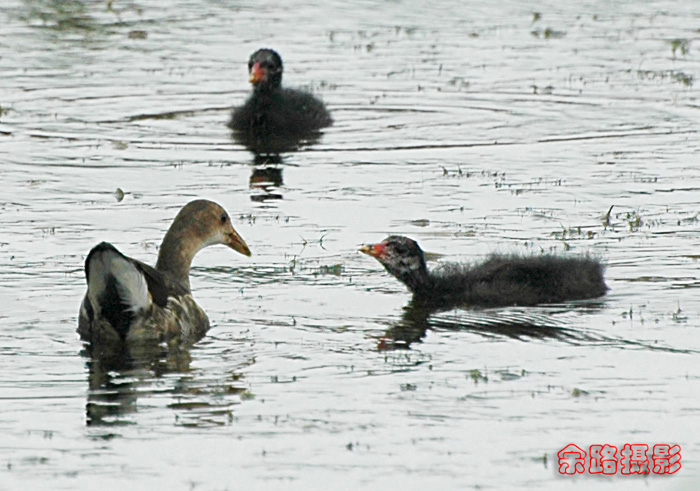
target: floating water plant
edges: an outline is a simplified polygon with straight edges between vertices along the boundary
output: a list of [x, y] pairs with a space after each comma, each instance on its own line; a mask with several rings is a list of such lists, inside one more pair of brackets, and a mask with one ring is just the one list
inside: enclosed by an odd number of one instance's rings
[[673, 57], [676, 57], [677, 50], [683, 57], [689, 52], [690, 42], [688, 39], [682, 39], [678, 38], [670, 41]]

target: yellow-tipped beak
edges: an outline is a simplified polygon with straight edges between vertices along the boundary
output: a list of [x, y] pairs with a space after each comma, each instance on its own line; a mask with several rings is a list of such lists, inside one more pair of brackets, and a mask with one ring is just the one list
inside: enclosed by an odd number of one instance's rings
[[249, 83], [257, 83], [263, 80], [265, 76], [265, 70], [261, 66], [259, 62], [256, 62], [250, 70], [250, 74]]
[[234, 250], [246, 256], [251, 256], [251, 252], [243, 238], [234, 230], [228, 234], [228, 239], [227, 245]]
[[359, 250], [364, 253], [376, 258], [379, 258], [383, 256], [385, 251], [385, 244], [381, 243], [377, 244], [371, 244], [362, 246]]

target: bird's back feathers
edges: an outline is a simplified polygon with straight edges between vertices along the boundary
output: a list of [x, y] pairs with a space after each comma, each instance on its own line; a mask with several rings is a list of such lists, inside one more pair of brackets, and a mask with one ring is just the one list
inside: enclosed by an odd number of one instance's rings
[[162, 273], [145, 264], [125, 256], [109, 243], [103, 242], [92, 248], [85, 261], [85, 268], [88, 287], [83, 309], [90, 322], [95, 318], [102, 317], [114, 328], [122, 339], [126, 337], [132, 322], [138, 315], [149, 310], [153, 303], [161, 307], [166, 306], [170, 289], [182, 293], [186, 293], [185, 289], [170, 285]]
[[485, 307], [516, 305], [526, 306], [547, 303], [554, 303], [577, 299], [595, 298], [604, 295], [607, 290], [604, 280], [604, 267], [600, 262], [588, 257], [561, 257], [552, 255], [532, 256], [502, 255], [493, 255], [484, 262], [477, 265], [450, 264], [436, 268], [430, 273], [431, 287], [428, 291], [421, 292], [425, 297], [440, 298], [453, 302]]

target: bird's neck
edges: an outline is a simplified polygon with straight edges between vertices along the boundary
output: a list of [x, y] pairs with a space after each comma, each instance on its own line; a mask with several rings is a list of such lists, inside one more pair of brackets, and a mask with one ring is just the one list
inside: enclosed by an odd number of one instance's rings
[[253, 90], [255, 94], [259, 96], [264, 95], [271, 94], [275, 92], [280, 89], [281, 83], [274, 80], [267, 83], [261, 83], [255, 84]]
[[181, 231], [169, 230], [164, 238], [159, 251], [158, 260], [156, 265], [156, 269], [167, 274], [173, 279], [185, 287], [190, 290], [189, 274], [192, 261], [199, 249], [188, 240]]
[[393, 272], [399, 281], [405, 284], [410, 291], [415, 294], [421, 294], [431, 291], [433, 284], [433, 280], [426, 266], [423, 264], [415, 269], [405, 269], [400, 272]]

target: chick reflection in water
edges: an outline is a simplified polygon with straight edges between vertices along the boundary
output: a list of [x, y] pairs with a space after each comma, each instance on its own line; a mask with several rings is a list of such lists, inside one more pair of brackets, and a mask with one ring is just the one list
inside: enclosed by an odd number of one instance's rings
[[262, 192], [251, 195], [251, 200], [259, 202], [282, 199], [282, 195], [277, 191], [283, 186], [282, 168], [276, 165], [283, 163], [280, 155], [272, 156], [255, 155], [255, 166], [252, 171], [249, 183], [251, 190], [257, 190]]
[[[186, 349], [205, 335], [210, 326], [208, 317], [195, 301], [191, 293], [189, 276], [192, 259], [203, 248], [218, 244], [225, 245], [242, 254], [250, 257], [250, 251], [246, 243], [234, 229], [228, 214], [219, 204], [205, 200], [195, 200], [184, 206], [177, 215], [162, 242], [155, 268], [122, 254], [111, 244], [103, 242], [91, 249], [85, 262], [87, 290], [79, 312], [78, 331], [82, 340], [88, 343], [86, 351], [90, 358], [90, 389], [106, 388], [111, 382], [111, 371], [125, 371], [147, 367], [156, 372], [175, 370], [186, 371], [189, 366], [189, 354]], [[91, 404], [88, 400], [88, 417], [90, 422]]]
[[228, 125], [235, 140], [253, 153], [255, 166], [250, 179], [251, 189], [264, 191], [251, 195], [251, 201], [262, 201], [281, 199], [282, 195], [274, 191], [282, 186], [282, 169], [274, 166], [283, 163], [282, 155], [317, 143], [322, 135], [321, 129], [331, 125], [333, 121], [323, 102], [307, 92], [282, 87], [283, 63], [278, 53], [269, 49], [260, 49], [251, 55], [248, 64], [249, 80], [253, 87], [253, 93], [242, 106], [236, 107], [233, 111]]
[[[424, 335], [429, 313], [463, 307], [483, 307], [532, 306], [601, 297], [607, 290], [603, 277], [604, 267], [600, 262], [590, 257], [564, 257], [552, 255], [530, 256], [504, 255], [493, 255], [478, 265], [446, 264], [432, 271], [428, 270], [424, 253], [416, 242], [404, 236], [390, 236], [382, 242], [363, 246], [360, 251], [377, 259], [387, 271], [407, 286], [414, 296], [404, 317], [406, 327], [400, 334], [406, 338], [403, 342], [415, 341]], [[527, 328], [529, 322], [517, 322], [514, 326]]]

